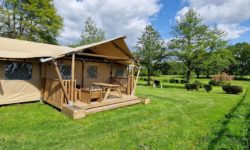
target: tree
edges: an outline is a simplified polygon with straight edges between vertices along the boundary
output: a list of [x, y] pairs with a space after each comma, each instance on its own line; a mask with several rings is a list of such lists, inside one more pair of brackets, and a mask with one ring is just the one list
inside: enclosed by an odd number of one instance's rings
[[212, 28], [208, 29], [208, 31], [206, 35], [207, 37], [205, 41], [206, 47], [206, 52], [204, 56], [203, 55], [203, 59], [202, 63], [195, 68], [197, 76], [198, 78], [197, 70], [202, 71], [209, 77], [209, 76], [211, 73], [216, 74], [222, 71], [224, 71], [228, 69], [230, 64], [234, 62], [234, 59], [232, 53], [226, 49], [227, 43], [227, 41], [223, 40], [223, 38], [226, 34], [222, 31], [217, 29], [216, 25]]
[[53, 0], [39, 0], [41, 1], [35, 0], [2, 0], [0, 6], [0, 36], [11, 38], [33, 41], [46, 43], [57, 44], [56, 38], [59, 34], [60, 30], [63, 26], [62, 22], [62, 18], [56, 14], [56, 10], [53, 5]]
[[138, 38], [138, 41], [136, 46], [136, 50], [135, 54], [140, 63], [147, 68], [148, 80], [148, 85], [150, 85], [150, 79], [151, 73], [153, 66], [161, 61], [164, 56], [164, 52], [165, 50], [163, 47], [164, 42], [163, 41], [158, 31], [155, 30], [152, 25], [147, 25], [140, 38]]
[[235, 60], [231, 52], [227, 49], [218, 49], [212, 53], [206, 58], [205, 59], [202, 65], [203, 65], [204, 70], [208, 78], [210, 74], [217, 74], [221, 72], [228, 72], [230, 65], [234, 63], [235, 61]]
[[83, 31], [81, 35], [80, 41], [76, 44], [70, 45], [73, 47], [85, 45], [98, 42], [103, 41], [105, 38], [105, 31], [97, 27], [95, 22], [89, 17], [85, 20], [84, 27]]
[[201, 62], [204, 55], [206, 51], [205, 50], [205, 39], [206, 39], [205, 35], [206, 35], [208, 30], [208, 26], [201, 24], [202, 20], [197, 14], [194, 10], [190, 9], [185, 15], [181, 16], [180, 20], [177, 20], [177, 24], [173, 27], [173, 29], [172, 33], [174, 37], [170, 42], [170, 44], [169, 48], [177, 51], [177, 55], [180, 60], [181, 61], [182, 61], [185, 66], [186, 70], [186, 79], [188, 83], [190, 81], [191, 73], [200, 62]]
[[172, 61], [174, 60], [170, 60], [160, 63], [158, 67], [162, 74], [165, 75], [179, 75], [183, 74], [184, 70], [184, 68], [182, 64], [182, 62]]
[[235, 60], [236, 58], [236, 64], [232, 67], [236, 68], [234, 70], [235, 73], [240, 75], [242, 78], [244, 75], [248, 75], [250, 72], [250, 44], [244, 42], [242, 43], [238, 43], [234, 45], [228, 47], [228, 49], [233, 53]]
[[203, 19], [192, 9], [190, 9], [187, 13], [180, 17], [176, 24], [173, 28], [172, 33], [174, 37], [170, 42], [170, 44], [169, 48], [176, 51], [177, 57], [178, 57], [180, 61], [182, 61], [186, 69], [186, 79], [188, 83], [190, 80], [192, 71], [196, 71], [196, 73], [198, 73], [204, 69], [204, 61], [210, 57], [212, 53], [220, 49], [224, 46], [222, 46], [224, 42], [221, 38], [223, 36], [222, 32], [215, 27], [210, 29], [208, 25], [202, 24]]

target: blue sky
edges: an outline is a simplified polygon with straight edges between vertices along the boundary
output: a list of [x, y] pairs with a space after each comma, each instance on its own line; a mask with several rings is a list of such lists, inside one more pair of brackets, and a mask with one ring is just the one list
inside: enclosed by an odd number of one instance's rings
[[181, 2], [177, 0], [178, 1], [172, 0], [163, 0], [159, 3], [161, 3], [161, 9], [158, 14], [155, 15], [157, 16], [154, 16], [151, 22], [156, 29], [160, 32], [163, 38], [170, 38], [171, 36], [170, 31], [171, 33], [171, 28], [173, 25], [175, 21], [175, 17], [177, 12], [182, 8], [183, 4], [181, 4]]
[[[171, 38], [171, 28], [174, 24], [177, 13], [182, 9], [189, 6], [188, 3], [178, 0], [162, 0], [160, 1], [161, 5], [161, 9], [156, 15], [151, 18], [151, 22], [154, 27], [159, 31], [162, 36], [162, 37], [167, 39]], [[229, 43], [230, 44], [234, 44], [238, 42], [249, 42], [250, 44], [250, 32], [249, 30], [245, 32], [241, 34], [240, 33], [240, 37], [232, 39], [228, 39]], [[238, 23], [242, 26], [249, 27], [250, 27], [250, 18], [242, 22], [235, 22]], [[221, 22], [217, 21], [219, 22], [207, 23], [210, 24], [218, 24]], [[249, 8], [250, 10], [250, 5]]]
[[169, 39], [171, 36], [170, 31], [175, 22], [175, 18], [186, 13], [189, 8], [195, 9], [203, 18], [207, 18], [203, 22], [210, 25], [216, 24], [219, 29], [224, 31], [228, 34], [224, 38], [229, 41], [229, 43], [233, 44], [237, 42], [250, 42], [250, 0], [77, 0], [54, 0], [55, 6], [59, 15], [63, 17], [64, 27], [61, 34], [58, 38], [60, 44], [67, 45], [74, 43], [78, 41], [83, 30], [83, 25], [86, 18], [91, 17], [96, 23], [98, 27], [105, 30], [106, 38], [112, 38], [125, 35], [128, 36], [126, 40], [130, 48], [132, 48], [136, 45], [138, 37], [140, 37], [146, 25], [151, 24], [158, 30], [164, 39]]

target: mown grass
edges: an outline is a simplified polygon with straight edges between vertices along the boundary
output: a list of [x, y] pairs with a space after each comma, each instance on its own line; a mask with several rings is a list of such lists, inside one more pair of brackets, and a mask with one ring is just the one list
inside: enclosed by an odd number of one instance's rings
[[[151, 99], [151, 104], [147, 105], [141, 104], [109, 111], [94, 114], [80, 120], [72, 120], [66, 117], [61, 113], [48, 105], [39, 103], [23, 104], [0, 107], [0, 149], [205, 149], [224, 148], [225, 143], [230, 148], [234, 148], [235, 144], [231, 141], [235, 141], [229, 132], [239, 139], [244, 139], [234, 142], [239, 144], [236, 148], [242, 149], [246, 147], [247, 133], [249, 122], [249, 114], [248, 116], [249, 108], [250, 94], [244, 94], [250, 82], [238, 81], [234, 81], [235, 84], [240, 84], [244, 86], [244, 93], [237, 95], [229, 95], [224, 93], [220, 87], [214, 87], [213, 92], [207, 93], [203, 89], [197, 92], [186, 91], [183, 87], [183, 84], [172, 84], [165, 82], [163, 89], [145, 86], [145, 81], [140, 81], [137, 90], [136, 95], [147, 97]], [[238, 116], [244, 116], [242, 120], [237, 119]], [[202, 81], [207, 83], [207, 80]]]
[[248, 90], [244, 97], [229, 113], [225, 115], [225, 117], [216, 128], [217, 130], [214, 135], [215, 135], [214, 139], [210, 142], [209, 148], [214, 149], [249, 149], [250, 147], [250, 93], [249, 88]]

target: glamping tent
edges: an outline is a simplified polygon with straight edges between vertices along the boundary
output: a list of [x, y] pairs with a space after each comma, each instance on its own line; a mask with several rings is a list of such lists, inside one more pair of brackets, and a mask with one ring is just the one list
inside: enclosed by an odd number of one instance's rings
[[140, 103], [142, 99], [134, 96], [134, 93], [139, 72], [139, 68], [132, 54], [129, 50], [124, 40], [125, 36], [116, 38], [96, 43], [74, 48], [45, 44], [5, 38], [0, 38], [0, 105], [41, 100], [61, 110], [74, 118], [80, 118], [92, 113], [124, 106]]

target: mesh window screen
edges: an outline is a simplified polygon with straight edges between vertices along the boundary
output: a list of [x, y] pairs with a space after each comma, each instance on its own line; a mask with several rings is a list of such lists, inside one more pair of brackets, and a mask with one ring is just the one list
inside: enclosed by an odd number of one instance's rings
[[124, 69], [122, 68], [117, 68], [116, 73], [116, 77], [120, 77], [124, 76]]
[[88, 66], [87, 70], [88, 76], [86, 77], [91, 78], [97, 78], [97, 66]]
[[12, 62], [7, 62], [5, 65], [5, 79], [8, 80], [31, 80], [32, 78], [32, 64], [30, 63], [13, 62]]
[[66, 80], [71, 79], [71, 65], [65, 64], [61, 64], [60, 67], [60, 72], [63, 79]]

